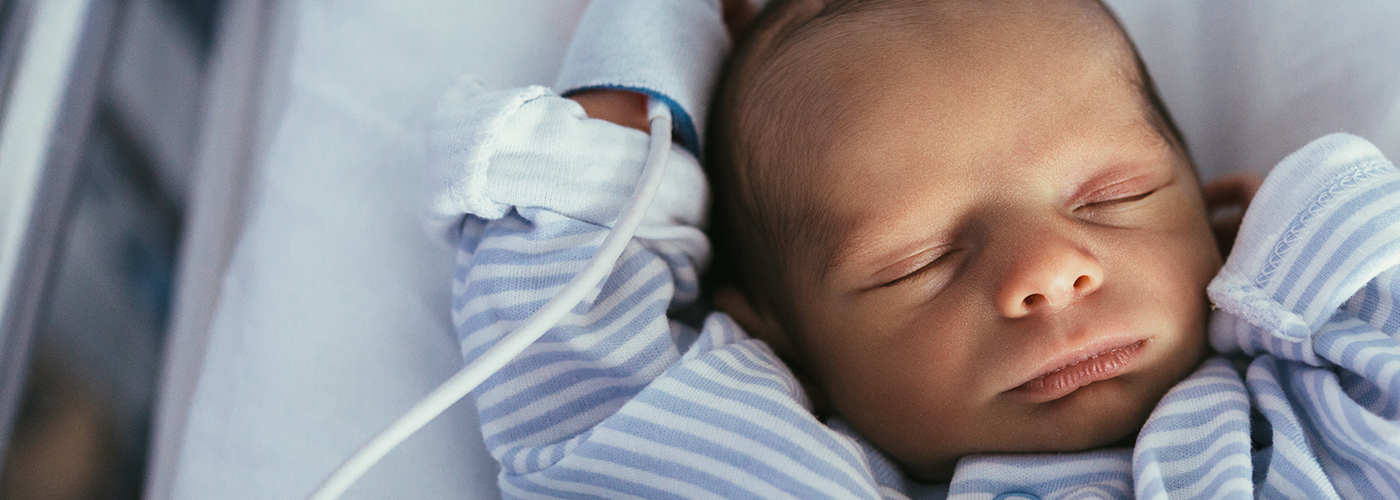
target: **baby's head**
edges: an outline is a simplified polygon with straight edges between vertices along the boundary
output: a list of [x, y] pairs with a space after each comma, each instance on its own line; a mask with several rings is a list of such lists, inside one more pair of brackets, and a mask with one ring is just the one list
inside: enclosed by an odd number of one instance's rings
[[1133, 436], [1165, 392], [1194, 368], [1205, 352], [1206, 286], [1221, 265], [1194, 170], [1129, 41], [1108, 10], [1095, 0], [796, 0], [777, 4], [758, 20], [737, 53], [717, 99], [707, 150], [715, 196], [716, 250], [730, 285], [715, 296], [718, 305], [788, 361], [823, 410], [839, 414], [918, 478], [947, 480], [958, 457], [972, 453], [1070, 451], [1110, 445]]

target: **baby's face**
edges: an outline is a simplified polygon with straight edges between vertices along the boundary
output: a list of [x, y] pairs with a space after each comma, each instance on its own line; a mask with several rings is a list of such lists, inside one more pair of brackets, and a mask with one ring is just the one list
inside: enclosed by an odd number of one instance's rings
[[1206, 286], [1220, 266], [1197, 181], [1185, 156], [1164, 137], [1140, 91], [1129, 79], [1135, 74], [1130, 56], [1067, 42], [1046, 26], [1053, 15], [997, 23], [997, 27], [935, 47], [898, 43], [863, 65], [832, 69], [824, 76], [841, 86], [843, 112], [810, 147], [817, 148], [812, 196], [821, 199], [822, 214], [840, 226], [830, 260], [806, 259], [786, 317], [793, 356], [835, 411], [921, 479], [947, 479], [957, 458], [970, 453], [1064, 451], [1106, 446], [1133, 436], [1165, 392], [1195, 367], [1205, 351]]

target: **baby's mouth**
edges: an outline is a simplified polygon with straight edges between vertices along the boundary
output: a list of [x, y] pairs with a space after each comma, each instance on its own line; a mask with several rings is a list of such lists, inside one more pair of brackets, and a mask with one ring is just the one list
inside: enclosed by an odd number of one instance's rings
[[1105, 350], [1045, 373], [1020, 385], [1011, 392], [1020, 394], [1034, 402], [1047, 402], [1066, 396], [1079, 388], [1095, 382], [1116, 377], [1127, 371], [1131, 364], [1141, 356], [1146, 340], [1140, 340], [1129, 344]]

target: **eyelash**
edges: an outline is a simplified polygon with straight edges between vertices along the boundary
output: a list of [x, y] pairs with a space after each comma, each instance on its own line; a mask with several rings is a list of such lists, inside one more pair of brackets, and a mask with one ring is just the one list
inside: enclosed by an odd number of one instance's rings
[[907, 274], [893, 280], [881, 286], [883, 288], [889, 288], [912, 282], [925, 275], [930, 270], [949, 256], [954, 254], [960, 250], [954, 249], [940, 254], [931, 260]]
[[1090, 203], [1083, 205], [1079, 208], [1101, 207], [1110, 206], [1138, 201], [1145, 199], [1157, 192], [1157, 189], [1153, 189], [1139, 194]]

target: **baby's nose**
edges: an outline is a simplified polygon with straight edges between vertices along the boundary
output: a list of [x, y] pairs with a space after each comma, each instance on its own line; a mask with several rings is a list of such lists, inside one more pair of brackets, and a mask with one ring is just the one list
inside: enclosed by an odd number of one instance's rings
[[1103, 282], [1103, 268], [1097, 259], [1068, 241], [1041, 241], [1027, 246], [1008, 268], [997, 294], [996, 301], [1000, 313], [1007, 318], [1019, 318], [1034, 314], [1052, 314], [1065, 308], [1098, 289]]

